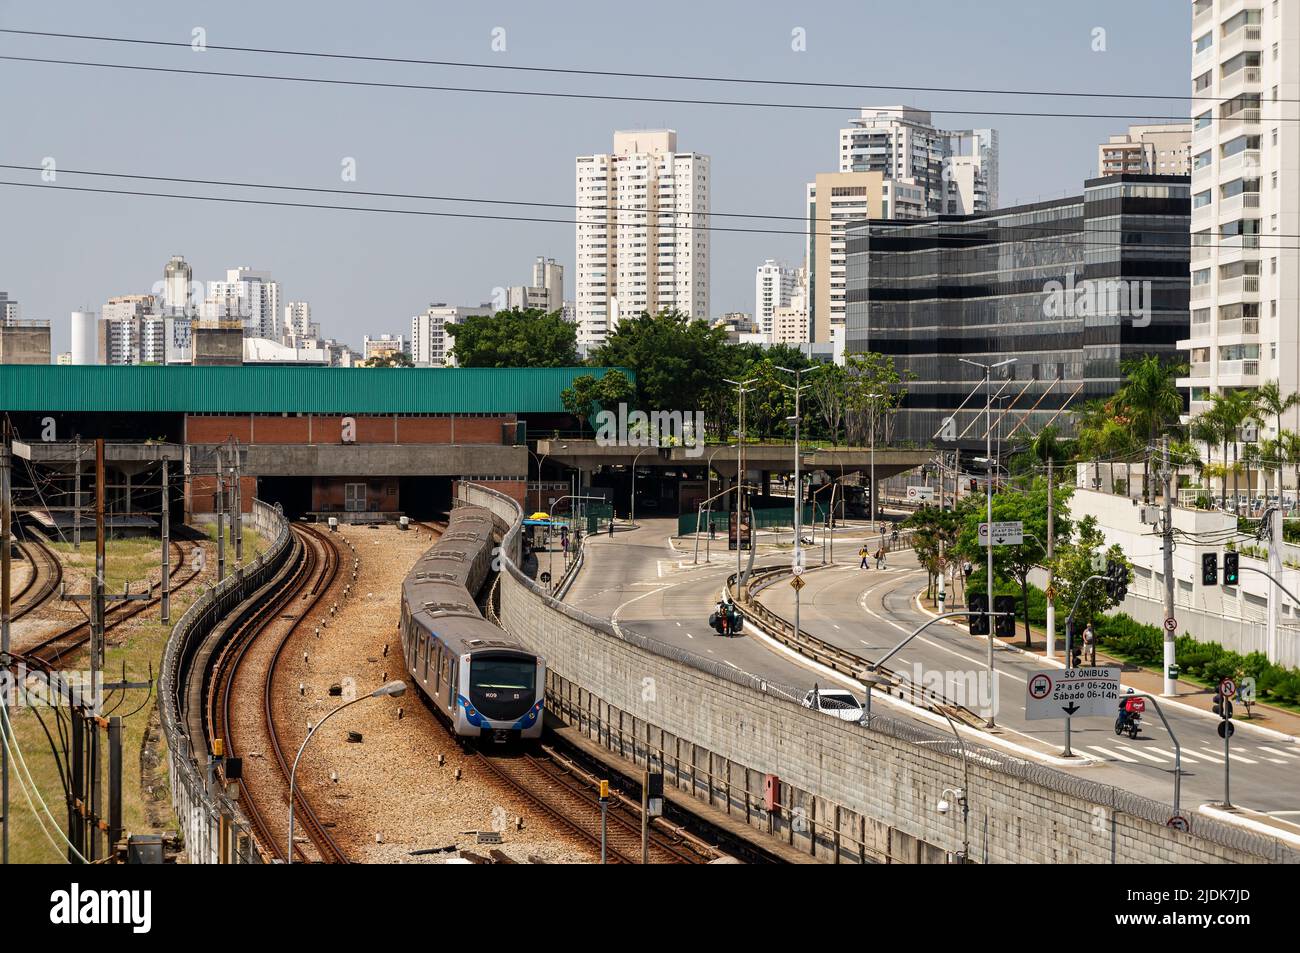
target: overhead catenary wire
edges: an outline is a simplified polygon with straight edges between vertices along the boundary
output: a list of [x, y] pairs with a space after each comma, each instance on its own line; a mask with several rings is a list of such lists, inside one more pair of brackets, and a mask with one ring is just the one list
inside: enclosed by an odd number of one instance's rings
[[87, 860], [67, 836], [52, 815], [31, 774], [13, 729], [13, 724], [5, 705], [0, 705], [0, 718], [4, 721], [6, 730], [1, 734], [7, 751], [20, 767], [15, 774], [31, 809], [36, 822], [57, 853], [66, 860], [62, 850], [46, 828], [33, 801], [33, 797], [39, 802], [44, 813], [70, 849], [84, 864]]
[[[1165, 93], [1126, 93], [1093, 91], [921, 86], [916, 85], [855, 83], [815, 80], [795, 80], [698, 74], [670, 73], [476, 62], [381, 55], [210, 44], [204, 42], [204, 50], [282, 56], [496, 71], [698, 82], [703, 83], [838, 89], [865, 91], [889, 91], [1015, 96], [1031, 97], [1221, 102], [1218, 97]], [[0, 33], [48, 38], [69, 39], [194, 50], [194, 43], [145, 38], [1, 28]], [[1280, 99], [1276, 102], [1300, 102], [1292, 99]]]
[[[195, 69], [4, 54], [0, 60], [45, 65], [70, 66], [94, 69], [255, 80], [272, 82], [362, 88], [586, 101], [624, 102], [783, 110], [852, 112], [862, 107], [850, 104], [806, 103], [659, 96], [455, 86], [447, 85], [217, 70]], [[1072, 112], [980, 109], [962, 109], [947, 107], [933, 107], [928, 111], [947, 115], [1053, 119], [1118, 119], [1179, 122], [1188, 120], [1187, 116], [1155, 113]], [[1300, 116], [1292, 117], [1262, 117], [1259, 122], [1285, 122], [1300, 121]], [[1234, 122], [1238, 117], [1210, 116], [1210, 122]]]

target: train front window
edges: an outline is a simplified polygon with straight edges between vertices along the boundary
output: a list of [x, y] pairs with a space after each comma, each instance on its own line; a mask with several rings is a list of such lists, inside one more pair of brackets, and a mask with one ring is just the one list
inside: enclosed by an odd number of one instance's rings
[[479, 655], [471, 658], [469, 677], [470, 699], [487, 717], [495, 719], [510, 719], [523, 716], [535, 701], [536, 663], [532, 659], [517, 657], [496, 657]]

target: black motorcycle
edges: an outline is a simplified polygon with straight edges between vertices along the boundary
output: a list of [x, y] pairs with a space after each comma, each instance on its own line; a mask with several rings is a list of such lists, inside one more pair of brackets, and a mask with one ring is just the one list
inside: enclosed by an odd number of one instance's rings
[[1140, 729], [1140, 717], [1138, 713], [1121, 710], [1116, 719], [1114, 727], [1116, 736], [1122, 736], [1126, 731], [1130, 738], [1135, 740], [1138, 736]]

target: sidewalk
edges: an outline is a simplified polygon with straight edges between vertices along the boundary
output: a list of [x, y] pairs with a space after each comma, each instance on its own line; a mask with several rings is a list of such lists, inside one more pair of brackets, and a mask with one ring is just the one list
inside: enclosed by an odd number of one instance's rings
[[[1300, 714], [1257, 702], [1251, 706], [1251, 718], [1245, 716], [1245, 706], [1235, 704], [1234, 719], [1240, 723], [1257, 725], [1300, 738]], [[1160, 697], [1163, 689], [1163, 680], [1159, 673], [1132, 663], [1122, 661], [1099, 650], [1097, 656], [1097, 666], [1117, 666], [1123, 669], [1124, 682], [1141, 691]], [[1174, 696], [1179, 702], [1212, 713], [1214, 690], [1185, 680], [1177, 680]], [[996, 638], [1006, 647], [1045, 658], [1046, 648], [1046, 631], [1038, 626], [1031, 626], [1031, 640], [1028, 648], [1025, 643], [1023, 618], [1017, 622], [1017, 635], [1012, 638]], [[1064, 629], [1057, 631], [1058, 651], [1055, 658], [1059, 661], [1064, 660]], [[936, 608], [935, 603], [921, 594], [920, 603], [933, 612]]]

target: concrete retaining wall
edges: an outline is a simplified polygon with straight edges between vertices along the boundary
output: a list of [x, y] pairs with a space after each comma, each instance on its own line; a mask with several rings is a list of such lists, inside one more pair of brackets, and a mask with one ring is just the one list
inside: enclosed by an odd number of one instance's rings
[[[870, 730], [801, 707], [791, 689], [763, 682], [557, 603], [516, 569], [517, 532], [513, 529], [503, 542], [499, 613], [504, 626], [545, 656], [550, 667], [548, 702], [551, 711], [610, 748], [643, 763], [648, 754], [665, 767], [666, 780], [828, 861], [941, 862], [963, 846], [961, 810], [940, 815], [935, 807], [946, 789], [966, 787], [970, 794], [969, 859], [997, 863], [1295, 862], [1300, 857], [1276, 841], [1196, 816], [1189, 835], [1165, 827], [1171, 807], [986, 749], [966, 746], [966, 767], [954, 737], [877, 715]], [[522, 514], [514, 502], [474, 484], [461, 484], [459, 499], [492, 508], [507, 524], [517, 527]], [[774, 808], [765, 804], [764, 783], [769, 774], [781, 780]]]

